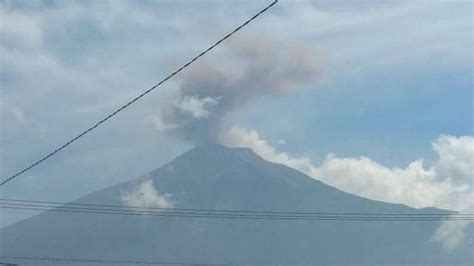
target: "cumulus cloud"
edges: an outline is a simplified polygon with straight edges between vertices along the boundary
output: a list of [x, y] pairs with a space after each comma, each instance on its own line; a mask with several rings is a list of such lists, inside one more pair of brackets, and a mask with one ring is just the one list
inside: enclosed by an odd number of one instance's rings
[[[441, 243], [446, 250], [451, 251], [459, 246], [466, 241], [467, 236], [466, 231], [470, 228], [474, 228], [474, 222], [467, 220], [446, 220], [448, 221], [443, 221], [439, 228], [437, 229], [432, 238], [432, 240]], [[474, 211], [474, 205], [472, 205], [467, 209], [459, 213], [466, 213], [472, 214]]]
[[123, 191], [121, 197], [122, 203], [126, 206], [132, 207], [155, 208], [173, 208], [173, 203], [171, 200], [171, 195], [167, 194], [161, 195], [159, 191], [154, 187], [152, 180], [146, 180], [136, 186], [129, 191]]
[[433, 148], [439, 157], [432, 167], [425, 167], [422, 159], [414, 161], [404, 168], [396, 167], [387, 167], [369, 158], [363, 156], [356, 158], [341, 158], [329, 153], [321, 165], [314, 165], [309, 158], [303, 157], [298, 158], [284, 152], [279, 152], [259, 135], [256, 131], [233, 127], [230, 131], [221, 135], [221, 143], [230, 146], [242, 146], [252, 148], [257, 154], [270, 161], [283, 164], [299, 170], [314, 178], [347, 192], [368, 198], [390, 202], [401, 203], [420, 208], [433, 206], [435, 207], [456, 210], [462, 210], [468, 208], [473, 198], [473, 191], [472, 184], [474, 176], [473, 166], [474, 162], [474, 137], [468, 136], [459, 137], [443, 135], [433, 142]]
[[467, 136], [457, 138], [450, 136], [442, 136], [433, 143], [433, 149], [439, 154], [439, 160], [434, 167], [438, 177], [450, 180], [457, 183], [466, 183], [472, 185], [474, 173], [474, 138]]
[[[277, 163], [283, 164], [296, 169], [328, 184], [349, 193], [376, 200], [395, 203], [400, 203], [419, 208], [426, 207], [435, 207], [459, 211], [472, 210], [472, 204], [474, 197], [473, 185], [474, 175], [474, 136], [463, 136], [459, 137], [446, 135], [442, 135], [432, 143], [433, 148], [439, 157], [432, 167], [426, 167], [421, 159], [412, 162], [404, 168], [396, 167], [387, 167], [367, 157], [349, 158], [340, 158], [333, 154], [328, 154], [321, 165], [314, 165], [308, 157], [294, 157], [287, 153], [278, 151], [265, 140], [260, 137], [257, 131], [234, 127], [229, 131], [220, 135], [220, 142], [226, 145], [236, 147], [249, 147], [266, 160]], [[460, 244], [465, 237], [464, 233], [468, 226], [473, 226], [472, 222], [458, 221], [445, 221], [432, 238], [441, 243], [448, 249], [454, 248]]]
[[239, 39], [233, 40], [226, 45], [219, 61], [207, 59], [189, 69], [180, 76], [179, 83], [180, 96], [177, 101], [164, 106], [160, 110], [159, 117], [161, 128], [169, 129], [180, 136], [197, 143], [215, 142], [223, 117], [229, 112], [243, 106], [248, 102], [256, 98], [266, 96], [280, 96], [311, 86], [315, 87], [321, 72], [321, 60], [313, 49], [295, 41], [287, 42], [261, 37], [239, 36]]

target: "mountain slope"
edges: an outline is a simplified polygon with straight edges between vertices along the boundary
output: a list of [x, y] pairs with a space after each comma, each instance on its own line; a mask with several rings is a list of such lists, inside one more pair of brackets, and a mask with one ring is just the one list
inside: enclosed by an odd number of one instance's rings
[[[467, 246], [448, 253], [430, 239], [440, 222], [286, 221], [148, 217], [45, 212], [36, 216], [5, 228], [0, 233], [0, 254], [11, 256], [52, 257], [188, 262], [209, 263], [262, 264], [371, 264], [468, 264], [474, 260]], [[196, 148], [180, 156], [170, 163], [140, 178], [89, 194], [74, 202], [119, 205], [124, 191], [129, 191], [144, 181], [151, 180], [161, 194], [169, 193], [175, 208], [180, 208], [259, 210], [340, 212], [403, 213], [444, 212], [440, 210], [418, 210], [402, 205], [379, 202], [351, 195], [324, 184], [288, 167], [267, 162], [248, 149], [232, 149], [216, 145]]]

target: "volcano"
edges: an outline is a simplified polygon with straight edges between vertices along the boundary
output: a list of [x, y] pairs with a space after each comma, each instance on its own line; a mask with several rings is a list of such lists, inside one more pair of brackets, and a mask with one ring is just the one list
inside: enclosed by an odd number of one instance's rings
[[[331, 220], [326, 221], [254, 219], [214, 219], [203, 217], [160, 217], [143, 215], [137, 216], [46, 211], [0, 230], [0, 256], [72, 258], [106, 260], [180, 262], [210, 264], [269, 265], [364, 265], [401, 264], [405, 265], [468, 264], [474, 260], [470, 247], [464, 246], [448, 252], [432, 239], [433, 234], [440, 225], [440, 221], [418, 222], [396, 221], [351, 221]], [[164, 197], [165, 207], [181, 208], [265, 211], [392, 213], [419, 214], [448, 212], [432, 208], [417, 209], [402, 205], [371, 200], [346, 193], [312, 178], [294, 169], [263, 160], [250, 149], [209, 145], [195, 148], [183, 154], [171, 162], [139, 178], [91, 193], [73, 202], [77, 204], [94, 204], [125, 205], [123, 197], [147, 181]], [[31, 260], [8, 259], [2, 258], [0, 262], [35, 264]], [[42, 261], [44, 265], [54, 263]]]

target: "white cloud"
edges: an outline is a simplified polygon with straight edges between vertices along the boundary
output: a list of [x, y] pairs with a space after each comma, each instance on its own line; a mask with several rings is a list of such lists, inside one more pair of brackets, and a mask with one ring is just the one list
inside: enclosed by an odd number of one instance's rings
[[[228, 132], [221, 135], [221, 142], [227, 146], [250, 147], [259, 155], [269, 161], [286, 165], [307, 174], [312, 177], [349, 193], [376, 200], [395, 203], [401, 203], [418, 208], [427, 207], [435, 207], [455, 210], [459, 211], [472, 210], [474, 195], [472, 184], [474, 176], [474, 137], [468, 136], [459, 137], [443, 135], [433, 142], [433, 148], [439, 157], [432, 167], [426, 168], [421, 159], [412, 162], [404, 168], [394, 167], [388, 167], [362, 156], [357, 158], [340, 158], [333, 154], [328, 154], [324, 162], [318, 166], [313, 164], [309, 158], [303, 157], [294, 157], [287, 153], [278, 151], [266, 141], [260, 137], [257, 131], [234, 127]], [[448, 250], [455, 249], [465, 238], [465, 231], [467, 227], [473, 225], [473, 221], [444, 221], [433, 236], [433, 240], [439, 242]]]
[[213, 106], [217, 105], [219, 98], [215, 98], [209, 97], [200, 98], [193, 96], [185, 96], [182, 100], [177, 106], [181, 111], [190, 115], [194, 118], [200, 119], [208, 117], [211, 113], [209, 109]]
[[456, 210], [462, 210], [468, 208], [473, 198], [473, 191], [472, 184], [474, 172], [473, 171], [474, 137], [465, 136], [461, 137], [447, 136], [443, 135], [433, 142], [433, 146], [438, 155], [438, 159], [432, 167], [425, 167], [421, 159], [412, 162], [404, 168], [396, 167], [387, 167], [367, 157], [349, 158], [341, 158], [329, 153], [321, 165], [314, 165], [308, 157], [294, 157], [287, 153], [278, 151], [266, 141], [260, 138], [256, 131], [233, 127], [229, 132], [221, 136], [221, 142], [226, 145], [250, 147], [258, 154], [269, 161], [280, 163], [299, 170], [314, 178], [347, 192], [372, 199], [389, 202], [400, 203], [419, 208], [431, 206], [441, 208]]
[[132, 207], [155, 208], [172, 208], [174, 203], [170, 200], [171, 196], [172, 195], [168, 194], [161, 195], [157, 189], [153, 185], [153, 180], [146, 180], [141, 183], [129, 191], [122, 192], [121, 199], [122, 203], [127, 206]]
[[[441, 243], [446, 250], [450, 251], [456, 248], [463, 243], [466, 239], [466, 231], [468, 227], [474, 226], [474, 222], [469, 220], [447, 220], [442, 222], [441, 226], [437, 229], [432, 238], [432, 240]], [[474, 210], [474, 205], [472, 205], [465, 210], [459, 213], [468, 213], [472, 214]]]
[[433, 143], [433, 147], [439, 156], [439, 160], [435, 166], [435, 170], [439, 177], [451, 180], [457, 183], [466, 183], [472, 185], [474, 174], [474, 137], [465, 136], [456, 138], [455, 137], [443, 135]]

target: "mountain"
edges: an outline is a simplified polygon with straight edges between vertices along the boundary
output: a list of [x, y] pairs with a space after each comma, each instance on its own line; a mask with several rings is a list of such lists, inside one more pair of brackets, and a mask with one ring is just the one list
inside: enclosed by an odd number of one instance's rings
[[[468, 246], [447, 252], [437, 243], [430, 241], [440, 222], [419, 222], [321, 221], [291, 221], [193, 218], [66, 213], [47, 211], [2, 229], [0, 233], [0, 256], [50, 257], [123, 260], [207, 263], [254, 264], [356, 265], [407, 264], [411, 265], [460, 264], [469, 265], [474, 259]], [[152, 180], [155, 188], [178, 208], [296, 211], [320, 212], [406, 213], [412, 214], [446, 212], [434, 209], [416, 209], [403, 205], [380, 202], [348, 194], [309, 177], [299, 171], [263, 160], [250, 149], [225, 147], [216, 145], [193, 148], [169, 163], [137, 179], [92, 193], [72, 202], [81, 203], [123, 205], [122, 199], [124, 192], [131, 191], [145, 181]]]

